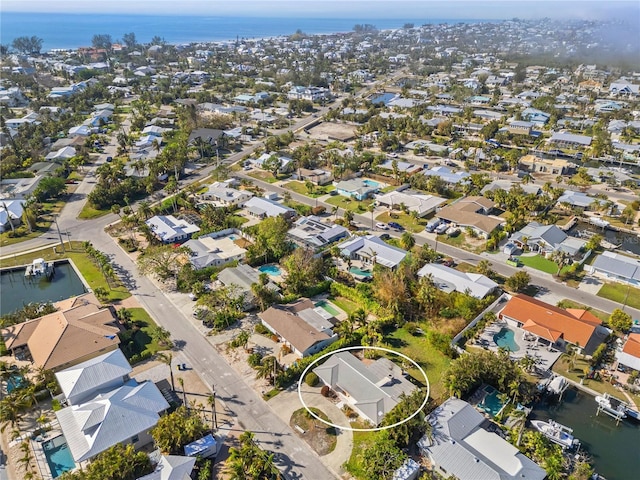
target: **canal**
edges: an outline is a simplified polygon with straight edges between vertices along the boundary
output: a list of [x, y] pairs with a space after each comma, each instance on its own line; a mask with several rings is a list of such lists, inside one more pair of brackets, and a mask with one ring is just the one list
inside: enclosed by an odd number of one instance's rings
[[585, 222], [580, 221], [566, 233], [573, 236], [578, 236], [578, 232], [585, 231], [602, 235], [603, 239], [613, 244], [621, 246], [616, 251], [631, 253], [638, 255], [640, 255], [640, 239], [637, 235], [623, 232], [618, 232], [608, 229], [603, 229]]
[[85, 293], [85, 286], [69, 262], [58, 262], [55, 267], [55, 274], [51, 282], [44, 278], [28, 279], [24, 276], [25, 268], [10, 271], [6, 270], [1, 272], [0, 277], [0, 315], [4, 315], [19, 309], [28, 303], [35, 302], [41, 303], [50, 301], [54, 302]]
[[640, 470], [640, 424], [632, 420], [623, 420], [617, 427], [615, 420], [602, 412], [596, 417], [597, 407], [594, 397], [571, 388], [564, 393], [562, 402], [558, 404], [543, 404], [535, 407], [530, 418], [546, 420], [551, 418], [561, 424], [573, 429], [573, 436], [581, 441], [581, 449], [587, 452], [591, 456], [596, 472], [603, 476], [608, 480], [623, 480], [637, 478]]

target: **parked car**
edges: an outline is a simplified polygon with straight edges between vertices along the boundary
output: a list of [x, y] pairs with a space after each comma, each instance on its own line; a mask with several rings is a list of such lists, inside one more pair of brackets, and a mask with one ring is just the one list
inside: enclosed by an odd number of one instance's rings
[[383, 230], [388, 230], [389, 226], [388, 228], [387, 224], [381, 222], [377, 222], [375, 226], [380, 229]]
[[434, 219], [427, 223], [425, 230], [430, 233], [432, 232], [441, 224], [441, 220], [439, 219]]
[[108, 156], [106, 159], [106, 162], [111, 162], [113, 160], [112, 156]]
[[448, 230], [449, 226], [447, 223], [443, 223], [439, 225], [434, 230], [436, 234], [443, 234]]
[[404, 231], [404, 227], [398, 223], [396, 222], [390, 222], [389, 221], [388, 226], [396, 230], [400, 231]]

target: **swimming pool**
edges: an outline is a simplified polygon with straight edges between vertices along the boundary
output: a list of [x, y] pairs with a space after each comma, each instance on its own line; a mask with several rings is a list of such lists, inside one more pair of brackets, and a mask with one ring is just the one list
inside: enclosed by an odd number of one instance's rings
[[7, 383], [6, 387], [7, 393], [11, 393], [14, 390], [18, 389], [26, 384], [24, 377], [18, 374], [13, 374], [7, 379]]
[[501, 411], [505, 404], [498, 399], [499, 392], [491, 386], [486, 386], [485, 389], [486, 394], [481, 402], [476, 406], [481, 410], [487, 413], [493, 417], [497, 416], [500, 411]]
[[370, 100], [372, 104], [382, 103], [386, 105], [387, 104], [396, 96], [396, 95], [397, 94], [386, 92], [371, 98]]
[[261, 272], [266, 273], [270, 276], [280, 276], [282, 272], [280, 268], [276, 265], [271, 264], [273, 265], [264, 265], [259, 267], [258, 270]]
[[372, 272], [368, 270], [363, 270], [359, 268], [355, 267], [350, 267], [349, 272], [357, 276], [366, 277], [370, 277], [372, 276]]
[[62, 473], [75, 469], [76, 465], [73, 459], [64, 436], [60, 435], [60, 436], [42, 443], [43, 451], [45, 456], [53, 478], [58, 478]]
[[233, 241], [237, 240], [239, 238], [238, 236], [234, 234], [229, 234], [227, 238]]
[[519, 347], [514, 338], [514, 331], [505, 327], [503, 327], [498, 333], [494, 335], [493, 339], [496, 344], [499, 347], [503, 348], [511, 352], [515, 352], [519, 350]]
[[315, 306], [323, 309], [333, 316], [337, 316], [341, 313], [331, 305], [331, 304], [324, 300], [323, 300], [316, 303]]
[[362, 182], [366, 185], [372, 188], [378, 188], [380, 187], [380, 183], [369, 179], [366, 179]]

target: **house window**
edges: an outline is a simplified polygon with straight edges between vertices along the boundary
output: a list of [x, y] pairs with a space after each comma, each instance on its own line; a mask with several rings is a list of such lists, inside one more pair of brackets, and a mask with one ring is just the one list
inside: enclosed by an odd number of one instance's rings
[[132, 437], [131, 442], [133, 444], [137, 443], [139, 441], [139, 437], [140, 436], [136, 435]]

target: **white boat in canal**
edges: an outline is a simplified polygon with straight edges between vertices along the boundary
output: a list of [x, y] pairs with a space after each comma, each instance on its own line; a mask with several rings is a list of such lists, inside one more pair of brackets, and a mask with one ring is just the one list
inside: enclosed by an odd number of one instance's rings
[[626, 403], [619, 400], [613, 397], [606, 393], [602, 394], [604, 395], [599, 395], [594, 398], [599, 406], [599, 408], [607, 413], [611, 416], [618, 419], [623, 419], [627, 417], [627, 412], [628, 406]]
[[533, 426], [550, 440], [559, 445], [564, 449], [570, 449], [579, 444], [578, 440], [574, 438], [572, 434], [573, 430], [552, 420], [547, 422], [540, 420], [530, 420]]
[[33, 260], [32, 264], [27, 266], [25, 270], [25, 277], [37, 277], [44, 276], [49, 279], [53, 276], [54, 270], [54, 262], [47, 262], [42, 258], [38, 258]]

